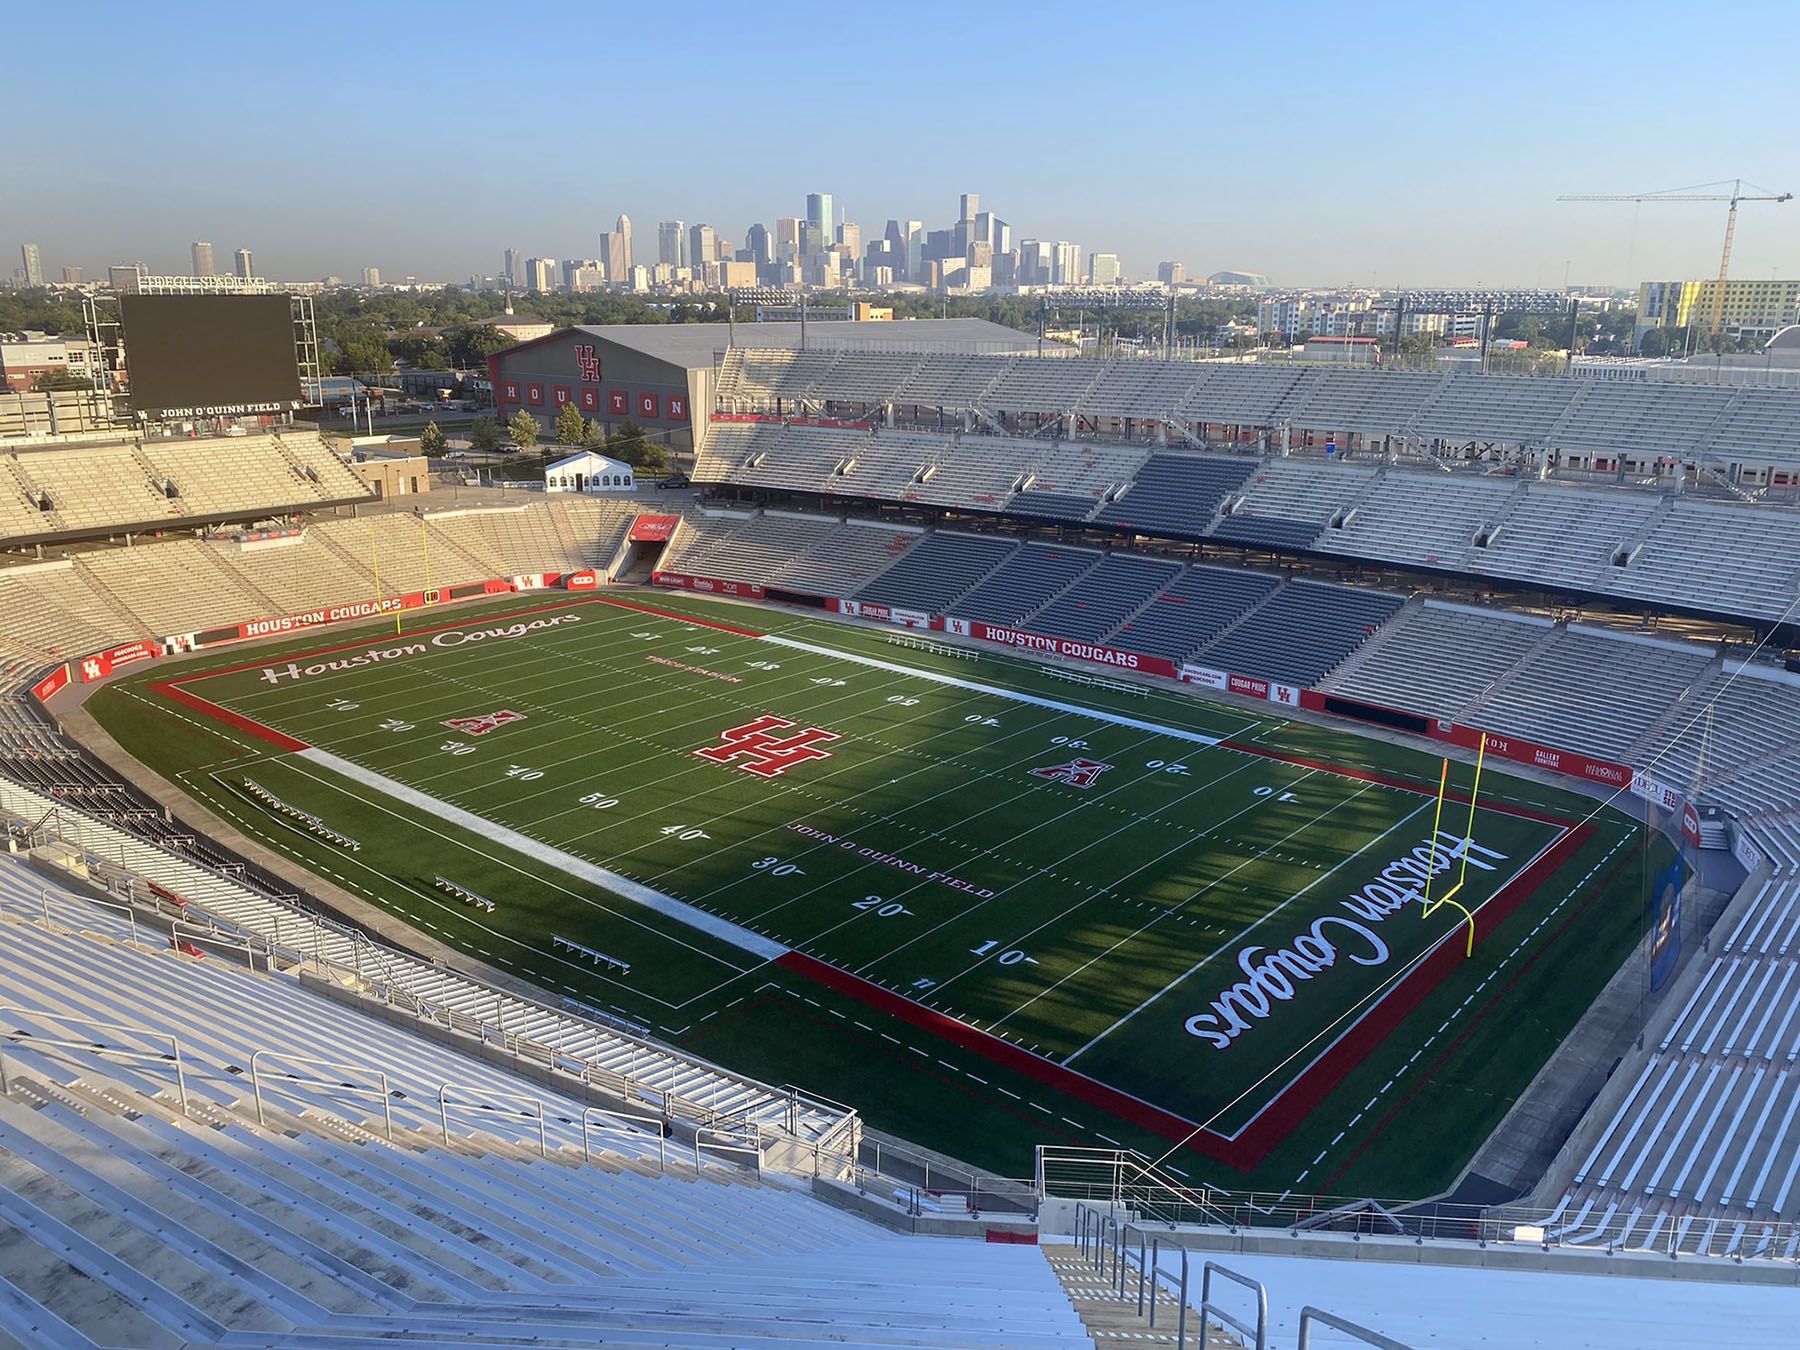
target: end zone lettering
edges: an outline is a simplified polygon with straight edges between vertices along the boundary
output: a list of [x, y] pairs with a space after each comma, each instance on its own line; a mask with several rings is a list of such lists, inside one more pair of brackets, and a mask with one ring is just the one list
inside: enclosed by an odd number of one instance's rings
[[370, 648], [358, 653], [302, 666], [295, 662], [262, 668], [259, 676], [265, 683], [273, 684], [355, 669], [426, 653], [431, 647], [446, 648], [493, 639], [497, 640], [518, 638], [536, 631], [579, 622], [580, 615], [560, 614], [483, 629], [453, 629], [432, 635], [428, 644], [423, 642], [404, 643], [384, 648]]

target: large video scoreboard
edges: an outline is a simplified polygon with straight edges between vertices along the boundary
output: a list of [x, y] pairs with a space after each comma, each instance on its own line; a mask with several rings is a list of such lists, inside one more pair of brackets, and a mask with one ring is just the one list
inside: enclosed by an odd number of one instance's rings
[[303, 403], [292, 302], [286, 294], [127, 294], [119, 298], [131, 403], [137, 413], [155, 418], [287, 411]]

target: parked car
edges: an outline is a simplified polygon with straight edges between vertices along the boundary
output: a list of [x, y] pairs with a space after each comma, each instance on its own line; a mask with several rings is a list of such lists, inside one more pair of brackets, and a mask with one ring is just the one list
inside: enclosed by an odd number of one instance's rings
[[690, 486], [690, 480], [688, 476], [680, 472], [674, 472], [657, 481], [656, 486], [660, 489], [682, 489]]

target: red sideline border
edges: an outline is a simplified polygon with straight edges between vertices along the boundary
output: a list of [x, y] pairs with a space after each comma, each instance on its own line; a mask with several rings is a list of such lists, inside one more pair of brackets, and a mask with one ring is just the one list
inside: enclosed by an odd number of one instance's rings
[[[1229, 1167], [1249, 1171], [1280, 1143], [1462, 963], [1458, 928], [1439, 940], [1422, 961], [1291, 1082], [1234, 1139], [1025, 1050], [815, 958], [791, 950], [773, 963], [1026, 1077]], [[1516, 911], [1592, 836], [1593, 826], [1514, 805], [1493, 804], [1490, 809], [1563, 827], [1564, 833], [1475, 912], [1477, 946]], [[147, 689], [290, 753], [310, 748], [306, 743], [192, 693], [182, 685], [265, 665], [268, 658], [148, 685]], [[1421, 784], [1242, 742], [1220, 741], [1222, 748], [1427, 796], [1435, 795]], [[751, 638], [764, 637], [762, 632], [621, 600], [590, 596], [508, 612], [509, 617], [597, 604]], [[282, 657], [294, 661], [367, 644], [358, 640]], [[411, 630], [413, 636], [469, 626], [466, 620]], [[1448, 792], [1445, 798], [1467, 803], [1467, 793]]]

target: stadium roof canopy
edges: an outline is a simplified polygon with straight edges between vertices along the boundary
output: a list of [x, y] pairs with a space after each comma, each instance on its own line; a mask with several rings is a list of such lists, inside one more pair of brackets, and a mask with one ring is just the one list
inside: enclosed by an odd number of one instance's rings
[[[1037, 336], [973, 317], [865, 322], [818, 320], [805, 324], [806, 348], [875, 351], [944, 352], [1010, 354], [1037, 350]], [[582, 325], [581, 331], [660, 360], [692, 368], [713, 367], [716, 353], [732, 345], [733, 326], [725, 323]], [[751, 348], [799, 349], [803, 325], [796, 321], [735, 324], [736, 346]]]

